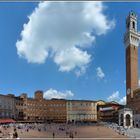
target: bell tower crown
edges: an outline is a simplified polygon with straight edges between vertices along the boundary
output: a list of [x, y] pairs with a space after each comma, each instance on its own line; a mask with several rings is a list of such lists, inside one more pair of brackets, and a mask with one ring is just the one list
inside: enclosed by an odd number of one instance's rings
[[126, 32], [124, 36], [124, 40], [125, 46], [126, 48], [131, 45], [136, 46], [134, 47], [138, 47], [140, 38], [140, 33], [138, 32], [137, 25], [137, 15], [132, 11], [130, 11], [129, 14], [126, 19]]
[[131, 30], [137, 32], [137, 15], [132, 11], [130, 11], [128, 16], [126, 20], [126, 25], [127, 31]]

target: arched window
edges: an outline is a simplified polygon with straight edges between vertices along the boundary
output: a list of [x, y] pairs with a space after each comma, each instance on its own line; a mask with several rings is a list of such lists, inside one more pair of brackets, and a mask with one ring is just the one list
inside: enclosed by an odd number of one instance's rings
[[126, 116], [126, 126], [130, 126], [130, 115], [128, 113]]
[[121, 119], [120, 117], [121, 124], [119, 125], [123, 126], [123, 120], [124, 118], [122, 113], [121, 115]]
[[135, 22], [133, 20], [132, 25], [133, 29], [135, 29]]

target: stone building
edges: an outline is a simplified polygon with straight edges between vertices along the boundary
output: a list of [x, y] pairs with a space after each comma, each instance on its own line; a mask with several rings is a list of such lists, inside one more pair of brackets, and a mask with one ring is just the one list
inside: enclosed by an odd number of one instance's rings
[[2, 119], [9, 118], [13, 118], [14, 120], [15, 117], [15, 112], [16, 114], [15, 110], [16, 112], [15, 108], [14, 95], [11, 94], [5, 95], [0, 94], [0, 118], [4, 118]]
[[47, 112], [47, 103], [45, 99], [43, 97], [43, 92], [39, 90], [37, 91], [36, 91], [34, 95], [36, 96], [34, 98], [30, 98], [26, 95], [28, 94], [23, 94], [19, 97], [23, 99], [23, 120], [29, 122], [41, 122], [46, 120]]
[[[129, 106], [129, 107], [133, 108], [134, 98], [134, 94], [138, 93], [139, 89], [138, 91], [138, 48], [140, 37], [140, 35], [137, 29], [137, 17], [135, 13], [131, 11], [128, 16], [126, 20], [126, 32], [124, 37], [124, 41], [126, 49], [126, 82], [127, 98], [127, 103]], [[135, 111], [135, 106], [134, 109]]]
[[137, 27], [138, 27], [137, 22], [138, 22], [137, 19], [138, 19], [136, 14], [132, 11], [131, 11], [127, 17], [126, 20], [126, 32], [124, 36], [124, 40], [126, 53], [126, 89], [127, 103], [127, 107], [131, 108], [133, 111], [134, 117], [134, 126], [140, 126], [140, 89], [138, 86], [138, 77], [139, 79], [138, 72], [138, 49], [140, 37], [140, 34]]
[[[102, 120], [102, 113], [101, 108], [107, 107], [107, 103], [103, 101], [81, 100], [75, 100], [55, 99], [47, 99], [43, 98], [43, 91], [39, 90], [37, 90], [32, 98], [28, 97], [26, 93], [24, 93], [19, 96], [15, 96], [12, 94], [4, 95], [0, 94], [0, 119], [4, 119], [8, 118], [9, 119], [13, 119], [17, 121], [24, 122], [73, 122], [97, 122], [97, 110], [99, 111], [100, 109], [100, 115], [98, 111], [98, 120]], [[103, 116], [104, 119], [106, 117], [104, 116]], [[113, 108], [115, 105], [114, 106], [112, 104]], [[120, 106], [118, 105], [116, 105], [116, 106]], [[114, 117], [113, 115], [112, 118]]]
[[[13, 119], [17, 121], [24, 122], [75, 122], [97, 122], [97, 118], [98, 116], [98, 120], [105, 120], [107, 111], [105, 111], [101, 110], [105, 107], [110, 107], [106, 102], [99, 100], [101, 101], [83, 100], [75, 100], [55, 99], [47, 99], [43, 98], [43, 91], [39, 90], [37, 90], [32, 98], [28, 97], [26, 93], [24, 93], [19, 96], [15, 96], [12, 94], [4, 95], [0, 94], [0, 119], [12, 118]], [[111, 106], [114, 110], [109, 110], [109, 114], [110, 113], [116, 109], [115, 107], [120, 105], [116, 104]], [[112, 118], [107, 118], [110, 119], [114, 119], [113, 117], [117, 117], [112, 115]]]
[[129, 108], [126, 107], [119, 110], [119, 125], [124, 127], [125, 128], [129, 128], [133, 127], [133, 110]]
[[96, 122], [97, 120], [97, 105], [95, 101], [83, 100], [67, 100], [67, 122]]
[[55, 99], [47, 100], [43, 98], [43, 92], [41, 91], [36, 91], [35, 93], [35, 97], [33, 98], [29, 98], [28, 99], [27, 94], [22, 94], [21, 97], [23, 100], [23, 120], [29, 122], [56, 122], [81, 121], [97, 121], [97, 108], [96, 103], [95, 101], [77, 100], [71, 100], [59, 99]]
[[28, 122], [66, 122], [66, 100], [60, 99], [55, 99], [47, 100], [43, 98], [43, 91], [42, 91], [39, 90], [34, 93], [34, 98], [29, 98], [25, 93], [20, 96], [20, 103], [20, 105], [22, 101], [22, 108], [21, 106], [22, 112], [23, 117], [22, 120]]
[[73, 100], [57, 99], [53, 99], [47, 100], [43, 98], [43, 92], [41, 91], [36, 91], [35, 94], [34, 98], [31, 98], [27, 97], [27, 94], [23, 94], [20, 96], [20, 100], [21, 100], [23, 106], [21, 107], [22, 111], [20, 112], [23, 116], [23, 120], [27, 122], [66, 122], [71, 121], [69, 122], [76, 121], [91, 121], [89, 122], [97, 121], [97, 106], [95, 101], [77, 100]]
[[18, 120], [23, 120], [24, 116], [23, 111], [24, 113], [24, 109], [23, 106], [24, 102], [22, 97], [18, 96], [19, 97], [14, 97], [15, 107], [15, 118], [13, 119]]
[[102, 104], [98, 105], [98, 121], [111, 122], [118, 123], [119, 121], [119, 117], [118, 119], [119, 113], [118, 112], [120, 108], [123, 108], [123, 105], [121, 105], [115, 102], [105, 102], [105, 104]]
[[140, 88], [139, 88], [135, 90], [134, 89], [134, 94], [132, 99], [131, 100], [131, 104], [129, 104], [133, 107], [131, 107], [133, 111], [133, 115], [134, 113], [133, 117], [134, 123], [133, 123], [135, 127], [139, 127], [140, 129]]
[[67, 120], [67, 115], [66, 102], [68, 102], [64, 99], [52, 99], [50, 100], [46, 100], [47, 106], [47, 115], [46, 113], [47, 121], [50, 122], [66, 122]]

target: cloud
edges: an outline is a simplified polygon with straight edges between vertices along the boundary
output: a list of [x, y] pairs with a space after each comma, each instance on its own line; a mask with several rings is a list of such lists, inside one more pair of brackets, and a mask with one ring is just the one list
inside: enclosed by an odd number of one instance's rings
[[60, 65], [60, 66], [59, 70], [63, 72], [64, 71], [69, 71], [77, 66], [80, 67], [80, 71], [82, 71], [82, 68], [86, 66], [85, 65], [89, 63], [90, 61], [90, 55], [87, 54], [87, 52], [79, 50], [79, 49], [74, 47], [72, 48], [63, 50], [60, 52], [56, 53], [56, 54], [54, 58], [54, 62], [55, 60], [56, 64]]
[[101, 67], [97, 67], [96, 70], [97, 76], [99, 79], [103, 79], [105, 76], [105, 75]]
[[69, 98], [74, 96], [74, 92], [73, 94], [70, 90], [62, 91], [63, 92], [59, 91], [58, 91], [54, 89], [50, 89], [45, 92], [44, 93], [44, 98], [50, 99], [53, 98], [64, 99]]
[[85, 67], [81, 67], [81, 69], [76, 71], [75, 72], [76, 76], [78, 77], [82, 75], [86, 72], [86, 68], [88, 67], [83, 66]]
[[126, 96], [123, 97], [123, 98], [119, 100], [119, 103], [122, 104], [126, 104]]
[[140, 78], [138, 81], [138, 85], [140, 88]]
[[116, 91], [112, 93], [113, 94], [106, 99], [109, 101], [115, 101], [119, 99], [119, 91]]
[[103, 12], [104, 10], [104, 6], [102, 2], [50, 2], [40, 2], [33, 12], [28, 17], [28, 22], [23, 25], [23, 29], [21, 32], [21, 38], [16, 42], [17, 54], [22, 58], [26, 59], [30, 63], [35, 63], [42, 64], [46, 62], [48, 57], [52, 59], [56, 64], [61, 72], [68, 72], [74, 70], [79, 75], [84, 74], [88, 65], [91, 61], [91, 55], [87, 51], [87, 47], [91, 47], [95, 41], [97, 36], [105, 34], [111, 29], [113, 28], [115, 24], [113, 20], [109, 20]]
[[120, 95], [119, 91], [116, 91], [111, 94], [113, 95], [110, 95], [107, 99], [109, 102], [114, 101], [115, 101], [121, 104], [126, 104], [126, 96], [125, 96], [121, 98]]

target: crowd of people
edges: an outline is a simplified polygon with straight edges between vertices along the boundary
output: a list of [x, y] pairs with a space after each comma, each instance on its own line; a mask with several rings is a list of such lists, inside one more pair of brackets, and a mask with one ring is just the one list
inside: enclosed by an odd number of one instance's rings
[[22, 137], [23, 132], [24, 134], [24, 135], [28, 133], [30, 133], [30, 131], [34, 130], [41, 133], [42, 132], [48, 134], [46, 133], [52, 134], [52, 138], [58, 137], [57, 136], [62, 134], [63, 135], [65, 134], [66, 137], [73, 138], [77, 136], [77, 132], [74, 128], [78, 127], [78, 125], [69, 124], [59, 123], [58, 124], [56, 123], [46, 124], [48, 123], [13, 123], [11, 124], [1, 124], [0, 127], [0, 138], [19, 138], [20, 136]]
[[[77, 139], [80, 135], [80, 134], [78, 130], [83, 126], [83, 127], [88, 126], [103, 126], [111, 128], [117, 132], [119, 133], [124, 131], [121, 130], [117, 128], [119, 127], [115, 124], [111, 124], [105, 123], [104, 124], [98, 123], [76, 123], [78, 124], [72, 123], [68, 124], [64, 123], [13, 123], [11, 124], [0, 124], [0, 138], [23, 138], [34, 137], [33, 133], [35, 133], [39, 136], [41, 137], [54, 138], [61, 138], [59, 137], [68, 138], [72, 138], [72, 139], [76, 137]], [[99, 127], [93, 127], [98, 129], [96, 130], [99, 131]], [[123, 133], [120, 134], [123, 135]]]
[[101, 123], [101, 124], [108, 128], [110, 128], [114, 130], [114, 131], [120, 135], [123, 135], [131, 137], [128, 132], [130, 129], [134, 129], [132, 128], [125, 128], [122, 126], [120, 126], [116, 123], [102, 122]]

